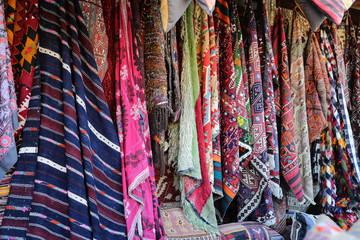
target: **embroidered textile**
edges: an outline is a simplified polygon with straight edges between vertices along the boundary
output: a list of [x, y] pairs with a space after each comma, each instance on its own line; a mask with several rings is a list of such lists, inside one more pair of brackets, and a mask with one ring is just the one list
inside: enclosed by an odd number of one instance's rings
[[214, 163], [212, 153], [212, 140], [211, 117], [211, 89], [210, 66], [210, 47], [209, 36], [210, 34], [208, 24], [208, 16], [205, 11], [202, 10], [199, 5], [195, 4], [194, 16], [195, 36], [195, 40], [197, 56], [197, 61], [200, 84], [202, 105], [202, 121], [204, 136], [205, 155], [206, 159], [208, 173], [210, 181], [213, 185], [214, 181]]
[[[115, 0], [101, 0], [102, 7], [103, 9], [104, 21], [106, 29], [106, 34], [108, 38], [108, 44], [107, 63], [108, 65], [107, 70], [102, 81], [102, 85], [105, 95], [107, 103], [109, 107], [110, 113], [114, 123], [116, 123], [116, 112], [115, 89], [115, 51], [114, 49], [116, 36], [115, 33]], [[131, 5], [133, 9], [137, 9], [137, 1], [132, 1]], [[134, 18], [138, 21], [140, 21], [140, 17], [138, 16]]]
[[[9, 40], [11, 55], [12, 70], [14, 74], [14, 78], [17, 98], [18, 110], [18, 127], [16, 128], [15, 135], [19, 135], [24, 126], [26, 119], [28, 106], [30, 98], [36, 60], [38, 37], [37, 31], [38, 29], [38, 0], [24, 1], [26, 0], [9, 0], [10, 11], [7, 24], [8, 28]], [[13, 7], [15, 7], [15, 12], [11, 13]]]
[[343, 56], [340, 45], [340, 41], [337, 35], [336, 28], [335, 26], [332, 26], [332, 37], [330, 43], [333, 44], [334, 54], [334, 59], [331, 63], [334, 70], [335, 76], [337, 83], [337, 90], [339, 102], [340, 116], [343, 121], [342, 123], [346, 145], [346, 147], [349, 157], [350, 161], [354, 168], [354, 175], [357, 182], [360, 182], [360, 164], [356, 149], [352, 130], [350, 120], [349, 114], [347, 106], [349, 106], [347, 103], [347, 91], [348, 91], [344, 65]]
[[328, 76], [324, 76], [319, 62], [323, 59], [317, 55], [317, 51], [315, 49], [315, 44], [317, 44], [317, 40], [314, 34], [311, 34], [310, 38], [307, 45], [306, 51], [305, 70], [305, 86], [306, 104], [306, 108], [309, 133], [309, 140], [310, 146], [317, 139], [319, 138], [322, 131], [326, 128], [328, 124], [322, 109], [317, 89], [318, 82], [322, 82], [325, 83], [323, 79]]
[[279, 9], [275, 22], [272, 34], [273, 40], [273, 45], [275, 64], [277, 66], [279, 78], [279, 86], [275, 93], [276, 98], [275, 98], [277, 109], [277, 115], [280, 120], [281, 125], [279, 133], [281, 173], [299, 202], [303, 202], [304, 200], [298, 160], [295, 142], [295, 130], [294, 125], [295, 121], [294, 116], [293, 101], [291, 95], [289, 72], [289, 66], [287, 45], [281, 9]]
[[80, 0], [80, 5], [82, 8], [82, 10], [88, 31], [89, 31], [89, 37], [92, 43], [94, 53], [96, 61], [100, 79], [102, 82], [105, 76], [108, 67], [107, 57], [108, 49], [108, 37], [106, 34], [106, 29], [104, 19], [102, 4], [100, 0], [92, 0], [88, 1]]
[[[295, 125], [295, 133], [296, 147], [298, 154], [298, 161], [299, 163], [301, 180], [303, 184], [303, 189], [304, 197], [310, 202], [314, 201], [311, 167], [310, 148], [309, 141], [308, 120], [307, 122], [305, 87], [304, 58], [303, 58], [305, 46], [307, 41], [307, 33], [310, 29], [307, 20], [298, 13], [295, 14], [293, 25], [293, 29], [290, 56], [290, 81], [293, 103], [294, 103]], [[298, 205], [297, 201], [292, 201], [293, 196], [288, 196], [288, 203], [295, 203], [296, 206], [289, 206], [290, 209], [299, 207], [306, 208], [306, 205]]]
[[165, 42], [164, 37], [160, 13], [160, 0], [153, 0], [145, 2], [145, 11], [144, 15], [146, 19], [144, 29], [144, 54], [145, 72], [146, 94], [147, 106], [149, 117], [150, 131], [152, 143], [152, 148], [155, 166], [160, 166], [163, 172], [164, 170], [164, 153], [167, 149], [167, 144], [165, 141], [165, 132], [168, 128], [168, 119], [169, 115], [167, 91], [168, 91], [168, 87], [165, 64], [164, 47]]
[[0, 112], [1, 116], [0, 121], [0, 178], [1, 180], [4, 176], [17, 161], [17, 151], [14, 138], [14, 131], [18, 126], [16, 97], [13, 74], [11, 64], [10, 55], [10, 51], [7, 38], [7, 31], [5, 21], [4, 1], [0, 1], [0, 6], [0, 79]]
[[[257, 31], [257, 26], [253, 8], [249, 3], [245, 18], [247, 23], [247, 31], [248, 31], [245, 49], [249, 49], [246, 56], [249, 62], [248, 62], [250, 85], [250, 98], [252, 121], [253, 124], [251, 129], [254, 140], [253, 154], [251, 160], [248, 165], [241, 170], [239, 198], [238, 199], [238, 219], [242, 221], [258, 208], [262, 200], [265, 201], [269, 201], [269, 199], [262, 199], [264, 191], [268, 188], [269, 179], [268, 174], [269, 169], [267, 155], [266, 132], [265, 125], [263, 91], [261, 77], [260, 60], [259, 55]], [[267, 215], [267, 219], [271, 219], [274, 213], [272, 209], [268, 209]]]
[[357, 37], [357, 46], [355, 58], [355, 66], [354, 73], [352, 81], [353, 83], [351, 94], [352, 107], [353, 107], [351, 114], [351, 125], [352, 127], [355, 144], [356, 149], [358, 154], [360, 153], [360, 29], [358, 26], [356, 35]]
[[279, 154], [277, 130], [274, 89], [278, 89], [278, 80], [276, 68], [274, 63], [274, 59], [272, 47], [272, 43], [270, 37], [270, 29], [267, 20], [265, 5], [263, 3], [258, 6], [258, 31], [259, 49], [261, 60], [262, 76], [262, 80], [264, 96], [264, 106], [265, 122], [267, 141], [267, 149], [270, 171], [270, 188], [274, 196], [280, 199], [283, 195], [280, 185], [280, 173]]
[[239, 189], [239, 183], [240, 173], [239, 168], [240, 164], [239, 153], [239, 128], [237, 122], [237, 118], [238, 102], [236, 92], [236, 87], [231, 37], [230, 16], [228, 3], [226, 0], [217, 1], [214, 12], [215, 28], [219, 43], [219, 65], [218, 72], [220, 88], [220, 132], [221, 154], [223, 180], [223, 189], [224, 197], [218, 201], [220, 206], [218, 208], [220, 220], [223, 218], [229, 205], [235, 197]]
[[116, 18], [117, 29], [119, 29], [118, 42], [118, 50], [116, 62], [116, 91], [117, 113], [117, 120], [121, 151], [125, 214], [127, 229], [127, 235], [129, 239], [138, 239], [142, 238], [153, 239], [163, 239], [165, 235], [159, 213], [159, 208], [155, 190], [154, 173], [152, 162], [151, 145], [143, 79], [138, 68], [139, 63], [136, 39], [132, 32], [131, 26], [132, 22], [132, 12], [130, 6], [130, 2], [126, 0], [119, 1], [119, 11]]
[[214, 234], [218, 234], [214, 203], [212, 197], [211, 184], [206, 166], [206, 162], [203, 135], [203, 129], [200, 99], [200, 84], [198, 76], [198, 70], [196, 62], [196, 55], [193, 18], [194, 12], [194, 6], [191, 2], [189, 7], [181, 19], [181, 35], [183, 42], [182, 67], [181, 86], [183, 111], [180, 120], [180, 138], [179, 142], [178, 173], [182, 175], [180, 182], [180, 187], [182, 195], [182, 200], [184, 215], [189, 223], [198, 228]]
[[211, 105], [211, 121], [213, 153], [214, 177], [213, 193], [215, 193], [214, 198], [219, 198], [223, 196], [222, 177], [221, 149], [220, 144], [220, 91], [218, 75], [218, 68], [219, 50], [218, 46], [219, 42], [216, 42], [215, 30], [214, 19], [212, 16], [209, 16], [209, 36], [210, 58], [210, 67]]
[[[122, 196], [121, 156], [116, 134], [101, 86], [91, 45], [78, 1], [56, 1], [42, 0], [38, 3], [40, 7], [39, 30], [39, 59], [41, 79], [40, 120], [38, 143], [38, 149], [29, 149], [26, 153], [36, 153], [36, 170], [32, 180], [27, 187], [33, 185], [31, 204], [31, 209], [26, 209], [29, 213], [29, 218], [20, 223], [27, 226], [26, 238], [57, 238], [61, 236], [68, 238], [95, 239], [105, 239], [114, 238], [125, 239], [126, 232]], [[68, 22], [68, 26], [60, 24], [64, 21]]]

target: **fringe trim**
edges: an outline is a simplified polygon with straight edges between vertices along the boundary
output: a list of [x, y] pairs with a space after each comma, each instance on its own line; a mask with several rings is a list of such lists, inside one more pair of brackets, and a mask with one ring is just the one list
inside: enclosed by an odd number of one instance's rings
[[279, 184], [275, 183], [275, 182], [270, 180], [270, 187], [272, 191], [272, 195], [278, 199], [282, 199], [283, 197], [283, 193], [282, 189]]

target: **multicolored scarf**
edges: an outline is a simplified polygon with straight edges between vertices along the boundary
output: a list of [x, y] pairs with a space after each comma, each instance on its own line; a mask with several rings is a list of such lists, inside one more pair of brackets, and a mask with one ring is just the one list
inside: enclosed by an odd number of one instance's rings
[[[41, 238], [57, 238], [62, 235], [67, 238], [96, 239], [126, 239], [126, 233], [122, 192], [121, 156], [118, 141], [101, 86], [91, 45], [78, 1], [60, 1], [40, 0], [39, 41], [39, 59], [41, 79], [40, 122], [38, 141], [38, 148], [32, 147], [24, 150], [26, 154], [34, 154], [36, 158], [35, 166], [31, 167], [33, 178], [30, 182], [23, 182], [24, 186], [33, 189], [26, 201], [31, 201], [31, 209], [15, 208], [8, 208], [11, 213], [10, 217], [16, 219], [19, 210], [28, 212], [29, 218], [21, 222], [27, 229], [18, 229], [23, 235], [26, 230], [26, 237]], [[15, 225], [6, 228], [13, 229]], [[24, 181], [30, 180], [24, 177]], [[65, 22], [69, 25], [61, 24]]]
[[355, 144], [356, 149], [358, 154], [360, 153], [360, 29], [358, 26], [357, 31], [357, 47], [355, 53], [355, 65], [354, 72], [352, 80], [351, 99], [353, 108], [351, 114], [351, 124], [353, 132]]
[[145, 1], [144, 12], [145, 19], [144, 34], [144, 53], [146, 93], [147, 106], [149, 117], [150, 131], [152, 143], [152, 148], [155, 166], [159, 166], [164, 172], [164, 153], [167, 149], [167, 144], [165, 141], [165, 132], [168, 128], [169, 112], [169, 105], [167, 93], [168, 91], [168, 86], [165, 63], [164, 48], [165, 41], [161, 19], [160, 8], [160, 0]]
[[282, 170], [281, 171], [284, 178], [290, 187], [290, 188], [299, 202], [303, 202], [304, 200], [298, 160], [295, 144], [295, 137], [293, 101], [291, 95], [289, 72], [289, 66], [287, 44], [281, 10], [279, 9], [275, 22], [272, 34], [273, 40], [273, 45], [275, 64], [277, 66], [279, 78], [279, 87], [275, 93], [275, 98], [277, 110], [277, 115], [280, 119], [281, 125], [279, 137], [280, 149], [280, 161]]
[[130, 239], [138, 239], [142, 238], [153, 239], [163, 239], [165, 235], [159, 213], [159, 208], [156, 193], [156, 189], [154, 181], [154, 172], [152, 164], [151, 143], [147, 113], [143, 78], [140, 73], [139, 68], [140, 63], [137, 55], [133, 54], [137, 52], [136, 40], [131, 28], [132, 18], [132, 13], [129, 0], [121, 0], [116, 8], [120, 10], [116, 16], [116, 23], [118, 31], [118, 49], [116, 61], [116, 86], [117, 120], [122, 161], [122, 171], [123, 181], [125, 214], [127, 229], [127, 237]]
[[26, 121], [28, 105], [30, 98], [36, 60], [38, 37], [37, 30], [38, 32], [38, 0], [32, 0], [28, 1], [22, 0], [10, 0], [8, 3], [9, 7], [8, 12], [7, 29], [11, 53], [11, 61], [13, 69], [17, 99], [18, 109], [18, 127], [16, 128], [15, 135], [18, 135], [22, 130]]
[[216, 1], [216, 6], [214, 11], [215, 29], [219, 44], [219, 65], [218, 72], [220, 88], [220, 132], [221, 154], [223, 181], [223, 189], [224, 197], [220, 200], [218, 209], [220, 219], [223, 218], [229, 205], [235, 197], [239, 189], [239, 183], [240, 173], [239, 168], [240, 164], [239, 155], [239, 144], [240, 134], [237, 122], [237, 117], [238, 103], [236, 91], [236, 85], [231, 37], [230, 16], [228, 3], [226, 0]]
[[334, 59], [331, 63], [334, 70], [335, 78], [337, 81], [337, 90], [339, 102], [339, 107], [342, 121], [343, 121], [341, 126], [343, 126], [344, 136], [346, 144], [346, 147], [350, 161], [353, 165], [355, 178], [358, 183], [360, 182], [360, 164], [355, 145], [355, 143], [351, 126], [349, 114], [347, 106], [349, 106], [347, 99], [347, 94], [348, 89], [347, 85], [348, 83], [346, 79], [345, 68], [343, 58], [343, 54], [341, 50], [341, 45], [340, 40], [337, 34], [336, 27], [337, 26], [333, 25], [331, 31], [333, 37], [330, 43], [333, 44], [332, 49], [334, 49]]
[[216, 38], [214, 20], [213, 16], [209, 16], [209, 36], [210, 58], [210, 75], [211, 97], [211, 110], [210, 108], [211, 116], [212, 145], [213, 146], [212, 153], [214, 169], [214, 177], [213, 192], [215, 193], [214, 198], [218, 198], [223, 197], [222, 176], [221, 148], [220, 139], [220, 113], [219, 115], [220, 107], [220, 90], [218, 74], [218, 58], [219, 60], [218, 42], [216, 42]]
[[106, 28], [105, 26], [103, 10], [101, 0], [80, 0], [80, 5], [82, 8], [82, 10], [88, 31], [89, 31], [89, 37], [92, 43], [95, 57], [98, 69], [100, 79], [102, 82], [105, 76], [108, 67], [107, 57], [108, 51], [108, 37], [106, 33]]
[[[262, 83], [257, 32], [257, 26], [254, 11], [252, 5], [249, 3], [245, 18], [247, 25], [248, 36], [245, 49], [249, 49], [246, 56], [249, 62], [248, 65], [249, 70], [248, 74], [250, 81], [250, 98], [252, 121], [252, 127], [251, 129], [254, 140], [253, 154], [250, 163], [241, 170], [239, 198], [238, 199], [238, 219], [241, 221], [245, 220], [249, 215], [257, 209], [262, 201], [267, 201], [268, 207], [267, 212], [257, 220], [261, 222], [264, 222], [269, 219], [274, 219], [274, 212], [272, 207], [271, 192], [269, 195], [269, 170], [267, 154], [266, 133], [264, 111], [263, 88]], [[267, 195], [270, 198], [262, 198]]]
[[306, 103], [304, 61], [304, 53], [307, 40], [307, 32], [311, 29], [306, 19], [297, 12], [294, 18], [291, 48], [290, 55], [290, 80], [292, 96], [294, 105], [295, 123], [295, 133], [296, 147], [298, 154], [298, 159], [300, 170], [301, 180], [303, 184], [303, 190], [304, 196], [309, 202], [306, 204], [300, 204], [296, 201], [291, 199], [293, 198], [292, 194], [288, 198], [289, 209], [294, 209], [301, 210], [298, 208], [305, 208], [314, 201], [311, 167], [309, 136], [306, 108]]
[[4, 1], [0, 1], [0, 51], [1, 55], [0, 60], [0, 92], [1, 90], [0, 99], [0, 112], [1, 116], [0, 127], [0, 177], [1, 180], [4, 176], [17, 161], [17, 151], [14, 138], [14, 131], [18, 126], [16, 97], [13, 74], [11, 64], [10, 55], [10, 51], [7, 38], [7, 31], [5, 23]]
[[193, 18], [194, 14], [194, 5], [191, 3], [181, 19], [181, 36], [183, 41], [182, 48], [183, 52], [182, 57], [182, 71], [181, 80], [182, 102], [183, 111], [180, 120], [180, 136], [179, 143], [178, 172], [181, 176], [180, 187], [182, 195], [182, 202], [184, 214], [189, 223], [198, 228], [216, 234], [220, 234], [218, 232], [210, 180], [206, 166], [204, 143], [202, 139], [203, 135], [202, 129], [203, 129], [200, 99], [200, 85], [196, 61], [196, 55]]
[[[317, 40], [315, 35], [312, 33], [308, 42], [306, 50], [305, 71], [304, 70], [305, 78], [305, 86], [306, 104], [306, 108], [309, 133], [309, 140], [310, 146], [317, 139], [319, 138], [321, 133], [328, 125], [321, 104], [318, 92], [317, 90], [318, 82], [324, 83], [324, 78], [328, 76], [323, 75], [322, 69], [320, 65], [320, 61], [322, 61], [322, 58], [318, 56], [315, 47]], [[326, 102], [326, 96], [325, 99]]]
[[214, 166], [212, 144], [211, 112], [211, 89], [210, 66], [210, 37], [208, 16], [206, 12], [200, 8], [199, 4], [195, 4], [194, 16], [195, 34], [195, 40], [197, 56], [197, 61], [200, 84], [202, 105], [202, 121], [204, 136], [204, 142], [206, 158], [207, 168], [210, 181], [213, 186], [214, 180]]
[[267, 141], [267, 148], [270, 171], [270, 187], [273, 195], [279, 199], [283, 197], [282, 190], [280, 186], [280, 172], [279, 153], [276, 118], [274, 89], [278, 89], [278, 80], [276, 68], [274, 63], [274, 59], [271, 40], [270, 37], [270, 30], [267, 19], [265, 5], [261, 0], [258, 5], [258, 31], [259, 49], [261, 61], [262, 75], [264, 96], [265, 122]]

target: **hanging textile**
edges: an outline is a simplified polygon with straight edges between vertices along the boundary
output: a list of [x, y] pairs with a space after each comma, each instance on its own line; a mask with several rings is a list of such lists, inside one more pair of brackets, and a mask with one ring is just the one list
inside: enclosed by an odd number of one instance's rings
[[[324, 83], [324, 78], [328, 76], [323, 76], [322, 69], [320, 65], [321, 58], [317, 55], [317, 51], [315, 49], [315, 45], [317, 44], [317, 40], [314, 34], [312, 33], [309, 38], [306, 50], [306, 55], [304, 64], [305, 84], [306, 108], [307, 116], [309, 137], [309, 141], [310, 145], [317, 139], [319, 138], [321, 133], [328, 125], [322, 108], [317, 89], [318, 83], [320, 82]], [[325, 97], [325, 103], [326, 101], [326, 95]], [[325, 94], [327, 92], [323, 91]]]
[[[348, 146], [344, 137], [346, 133], [344, 123], [347, 120], [342, 118], [341, 113], [341, 109], [344, 104], [345, 100], [341, 83], [339, 76], [338, 69], [336, 50], [333, 37], [336, 37], [336, 35], [331, 36], [329, 26], [324, 26], [320, 33], [322, 45], [325, 50], [324, 53], [327, 58], [328, 67], [331, 86], [331, 93], [332, 95], [330, 109], [331, 116], [328, 120], [329, 124], [329, 128], [333, 133], [330, 146], [333, 152], [333, 157], [337, 156], [331, 167], [333, 168], [332, 175], [328, 176], [328, 174], [325, 175], [325, 179], [331, 177], [333, 178], [329, 180], [336, 183], [336, 198], [334, 202], [333, 196], [328, 196], [328, 192], [324, 192], [323, 196], [324, 200], [321, 202], [332, 203], [324, 206], [327, 214], [335, 218], [340, 225], [344, 225], [344, 221], [348, 223], [346, 220], [355, 209], [352, 202], [359, 197], [353, 184], [354, 182], [351, 168], [349, 155], [346, 150]], [[346, 213], [343, 209], [350, 209], [350, 214]], [[331, 202], [327, 201], [330, 197]]]
[[[257, 27], [253, 6], [249, 3], [245, 18], [247, 24], [248, 38], [246, 42], [245, 49], [249, 49], [247, 54], [250, 84], [250, 99], [252, 119], [252, 127], [251, 129], [254, 140], [253, 154], [251, 160], [247, 166], [242, 166], [244, 167], [241, 171], [240, 186], [238, 206], [238, 219], [241, 221], [245, 220], [247, 217], [257, 209], [262, 201], [266, 201], [268, 205], [267, 214], [257, 220], [260, 222], [265, 222], [268, 220], [274, 220], [274, 213], [270, 203], [272, 206], [271, 194], [269, 194], [269, 178], [268, 174], [269, 170], [267, 155], [266, 132], [265, 125], [263, 93], [258, 44]], [[254, 181], [249, 181], [250, 178]]]
[[149, 117], [150, 131], [152, 143], [152, 148], [155, 166], [160, 166], [162, 173], [164, 170], [164, 153], [167, 149], [167, 144], [165, 141], [165, 132], [168, 128], [168, 120], [169, 114], [167, 90], [168, 92], [168, 86], [166, 74], [164, 50], [164, 37], [161, 20], [160, 11], [160, 0], [145, 1], [144, 11], [146, 11], [145, 17], [144, 36], [144, 52], [145, 74], [146, 92], [147, 106]]
[[102, 82], [105, 76], [108, 67], [107, 57], [108, 51], [108, 37], [106, 33], [106, 29], [104, 19], [102, 4], [100, 0], [92, 0], [88, 1], [80, 0], [80, 4], [86, 25], [89, 32], [89, 37], [92, 43], [95, 57], [98, 69], [100, 79]]
[[[345, 29], [344, 34], [345, 40], [344, 38], [345, 45], [342, 49], [344, 54], [344, 60], [346, 75], [347, 80], [350, 93], [351, 95], [352, 85], [353, 87], [353, 82], [355, 67], [356, 57], [357, 43], [355, 30], [351, 16], [348, 12], [345, 16], [343, 22]], [[343, 42], [342, 38], [341, 40], [340, 30], [338, 26], [338, 34], [339, 38], [341, 41], [342, 44]], [[348, 110], [352, 110], [351, 108]]]
[[219, 202], [218, 210], [220, 219], [223, 218], [229, 205], [235, 197], [239, 189], [239, 183], [240, 173], [239, 168], [240, 164], [239, 153], [239, 140], [240, 134], [237, 122], [237, 118], [238, 102], [236, 92], [236, 87], [231, 37], [230, 16], [228, 2], [225, 0], [215, 2], [217, 3], [214, 11], [215, 29], [219, 44], [219, 66], [218, 71], [220, 90], [220, 133], [221, 153], [223, 185], [223, 189], [224, 197]]
[[14, 138], [14, 132], [18, 125], [17, 107], [14, 80], [10, 57], [10, 51], [7, 38], [7, 31], [5, 23], [5, 18], [4, 3], [2, 0], [0, 3], [0, 51], [1, 55], [0, 62], [1, 60], [0, 77], [0, 85], [1, 89], [0, 108], [1, 117], [0, 126], [0, 178], [1, 180], [4, 176], [17, 161], [17, 151]]
[[180, 187], [182, 195], [183, 212], [188, 222], [194, 226], [214, 234], [218, 234], [217, 225], [210, 181], [206, 165], [204, 143], [202, 139], [203, 135], [202, 129], [203, 129], [201, 109], [201, 105], [199, 101], [200, 95], [200, 85], [197, 66], [194, 32], [194, 24], [193, 20], [194, 12], [194, 4], [190, 3], [189, 7], [181, 19], [181, 26], [182, 48], [183, 52], [182, 57], [182, 73], [181, 80], [182, 102], [183, 109], [180, 121], [180, 132], [178, 166], [178, 173], [182, 176], [180, 182]]
[[28, 106], [30, 98], [35, 65], [36, 63], [36, 59], [38, 36], [37, 32], [38, 28], [38, 0], [24, 1], [26, 0], [10, 0], [8, 4], [9, 4], [7, 24], [11, 54], [11, 61], [13, 69], [17, 99], [18, 107], [18, 121], [19, 125], [16, 129], [15, 135], [19, 134], [23, 128], [26, 120]]
[[259, 49], [261, 60], [262, 75], [264, 96], [264, 106], [265, 122], [267, 141], [267, 149], [270, 171], [270, 186], [273, 196], [280, 198], [284, 197], [280, 185], [280, 170], [279, 155], [278, 140], [275, 107], [275, 99], [274, 92], [278, 87], [278, 80], [276, 68], [274, 63], [274, 59], [272, 47], [272, 43], [270, 39], [270, 28], [267, 21], [266, 11], [264, 3], [260, 2], [262, 4], [258, 4], [258, 31]]
[[290, 80], [292, 96], [294, 105], [295, 123], [295, 131], [296, 149], [298, 153], [298, 161], [299, 163], [301, 180], [303, 184], [303, 191], [305, 199], [308, 200], [306, 204], [300, 204], [296, 198], [290, 194], [288, 197], [288, 201], [289, 209], [295, 210], [305, 210], [310, 203], [313, 203], [314, 198], [313, 193], [313, 187], [311, 165], [308, 123], [306, 109], [306, 104], [304, 62], [304, 53], [307, 40], [307, 32], [309, 32], [310, 28], [306, 19], [301, 16], [297, 11], [295, 17], [294, 16], [292, 39], [290, 55]]
[[210, 36], [208, 24], [208, 16], [206, 12], [202, 10], [198, 4], [195, 4], [194, 16], [195, 36], [195, 40], [197, 56], [197, 61], [200, 84], [201, 99], [202, 105], [202, 121], [204, 136], [204, 140], [205, 154], [208, 173], [209, 178], [212, 186], [214, 182], [214, 163], [212, 153], [212, 140], [211, 117], [211, 89], [210, 66]]
[[277, 115], [280, 120], [281, 125], [280, 126], [279, 136], [281, 173], [299, 202], [303, 202], [304, 200], [298, 160], [295, 144], [294, 112], [290, 86], [288, 53], [285, 32], [281, 10], [279, 9], [275, 22], [272, 34], [273, 40], [273, 45], [275, 64], [278, 70], [279, 80], [279, 86], [276, 92], [276, 99]]
[[116, 15], [116, 23], [118, 31], [118, 51], [116, 61], [116, 87], [117, 119], [121, 151], [125, 214], [127, 229], [127, 235], [129, 239], [138, 239], [142, 238], [153, 239], [163, 239], [165, 235], [159, 213], [159, 208], [156, 193], [156, 189], [154, 179], [154, 172], [152, 164], [151, 148], [151, 144], [147, 114], [144, 86], [143, 79], [138, 69], [139, 61], [138, 56], [133, 54], [137, 52], [136, 39], [132, 32], [131, 26], [132, 22], [132, 12], [130, 6], [130, 2], [126, 0], [120, 0], [118, 7], [119, 11]]
[[343, 127], [345, 141], [347, 147], [346, 147], [350, 161], [354, 168], [354, 174], [355, 178], [358, 183], [360, 182], [360, 164], [356, 149], [352, 130], [350, 120], [348, 109], [349, 103], [349, 90], [347, 85], [348, 83], [346, 79], [345, 69], [343, 57], [343, 54], [341, 50], [341, 45], [340, 40], [337, 34], [336, 27], [337, 26], [333, 25], [331, 31], [333, 37], [331, 43], [333, 44], [334, 54], [336, 63], [332, 64], [336, 75], [335, 79], [337, 79], [337, 90], [339, 101], [339, 106]]
[[356, 39], [355, 62], [355, 66], [352, 79], [351, 97], [352, 105], [353, 108], [351, 114], [351, 127], [352, 127], [355, 144], [356, 149], [358, 154], [360, 153], [360, 29], [358, 26], [356, 33]]
[[28, 111], [28, 115], [23, 132], [21, 146], [19, 150], [19, 159], [16, 165], [16, 169], [13, 173], [10, 192], [6, 206], [2, 223], [0, 227], [0, 238], [14, 238], [25, 239], [29, 220], [29, 216], [31, 208], [32, 197], [34, 186], [36, 168], [40, 122], [41, 96], [40, 70], [38, 66], [35, 69], [32, 91]]
[[[29, 218], [20, 223], [27, 226], [26, 238], [55, 238], [62, 236], [68, 238], [95, 239], [125, 239], [126, 232], [122, 196], [121, 156], [117, 138], [101, 86], [92, 49], [80, 7], [77, 1], [55, 1], [42, 0], [38, 3], [40, 7], [39, 34], [39, 59], [41, 79], [40, 120], [38, 143], [38, 148], [24, 149], [24, 154], [36, 154], [36, 170], [31, 182], [26, 185], [34, 190], [30, 193], [31, 209], [24, 209], [29, 212]], [[62, 25], [66, 21], [68, 25]]]
[[[102, 81], [102, 85], [105, 95], [107, 103], [109, 107], [110, 113], [114, 123], [116, 122], [116, 112], [115, 89], [115, 52], [114, 48], [115, 44], [115, 0], [101, 0], [102, 10], [103, 8], [104, 21], [106, 29], [106, 34], [108, 38], [107, 66], [107, 70]], [[135, 5], [137, 1], [133, 1], [131, 5]], [[140, 21], [140, 17], [134, 19], [137, 19]]]
[[222, 176], [221, 150], [220, 143], [220, 113], [219, 115], [220, 107], [220, 90], [218, 74], [218, 61], [219, 57], [218, 42], [216, 42], [216, 38], [214, 18], [211, 16], [208, 17], [209, 23], [209, 36], [210, 58], [210, 76], [211, 98], [211, 110], [210, 108], [211, 116], [211, 125], [213, 153], [214, 177], [213, 192], [215, 193], [214, 198], [218, 199], [219, 198], [223, 197]]

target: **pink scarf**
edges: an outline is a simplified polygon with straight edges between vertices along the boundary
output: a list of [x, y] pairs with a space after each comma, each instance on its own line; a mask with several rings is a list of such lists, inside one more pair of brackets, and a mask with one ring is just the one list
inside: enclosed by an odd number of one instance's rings
[[140, 64], [135, 37], [132, 33], [131, 24], [132, 18], [132, 14], [129, 0], [121, 0], [116, 12], [116, 29], [119, 30], [118, 39], [118, 43], [115, 47], [117, 55], [116, 58], [116, 93], [115, 95], [117, 108], [116, 111], [122, 158], [122, 170], [124, 201], [126, 222], [128, 235], [128, 239], [160, 239], [165, 238], [165, 235], [159, 213], [156, 191], [154, 180], [154, 176], [148, 118], [145, 97], [144, 86], [144, 82], [140, 73]]

